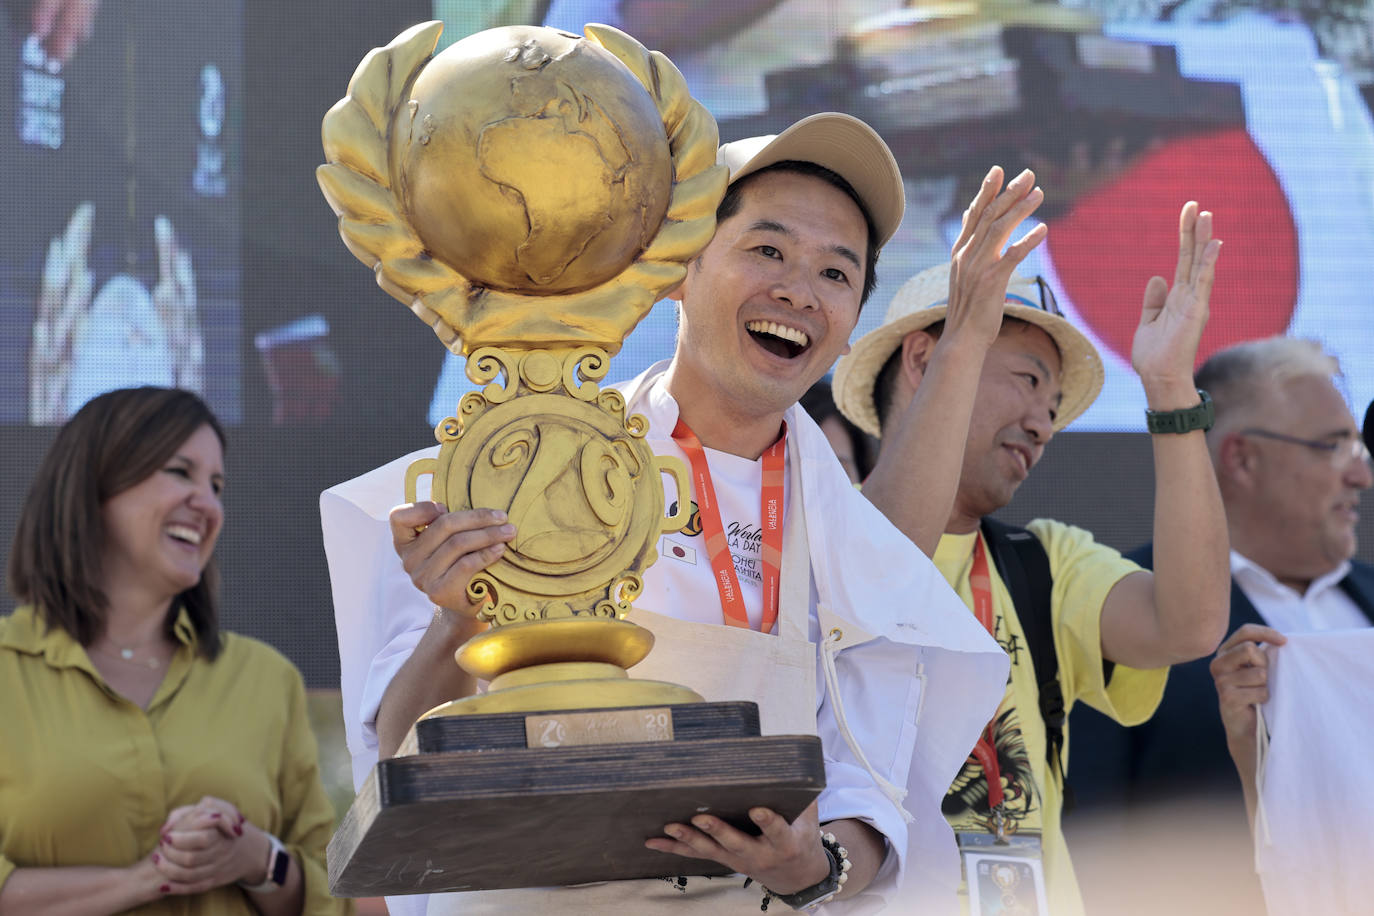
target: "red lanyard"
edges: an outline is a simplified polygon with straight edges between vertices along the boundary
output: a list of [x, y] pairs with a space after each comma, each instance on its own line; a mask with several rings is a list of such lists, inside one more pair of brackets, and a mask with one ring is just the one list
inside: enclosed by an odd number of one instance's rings
[[[995, 639], [995, 624], [992, 605], [991, 580], [987, 558], [981, 535], [976, 534], [969, 580], [976, 617]], [[993, 723], [989, 722], [971, 754], [980, 762], [987, 781], [989, 810], [997, 821], [1004, 798], [999, 764], [994, 741]]]
[[[704, 538], [719, 593], [725, 624], [748, 629], [750, 625], [722, 521], [705, 452], [698, 438], [680, 418], [672, 436], [687, 457], [691, 467]], [[771, 632], [778, 617], [785, 471], [784, 459], [786, 430], [784, 425], [782, 436], [763, 453], [761, 496], [763, 609], [760, 632]]]

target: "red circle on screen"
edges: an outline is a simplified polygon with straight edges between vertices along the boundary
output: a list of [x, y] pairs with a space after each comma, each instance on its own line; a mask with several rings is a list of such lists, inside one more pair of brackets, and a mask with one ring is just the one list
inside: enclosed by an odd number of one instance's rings
[[1293, 315], [1299, 276], [1297, 232], [1278, 178], [1247, 132], [1236, 129], [1171, 141], [1144, 154], [1115, 181], [1083, 196], [1065, 215], [1051, 222], [1047, 244], [1064, 293], [1099, 338], [1128, 363], [1145, 287], [1150, 277], [1159, 274], [1171, 283], [1178, 254], [1178, 213], [1190, 198], [1214, 213], [1214, 234], [1224, 242], [1211, 297], [1211, 312], [1198, 353], [1199, 364], [1214, 352], [1239, 342], [1285, 333]]

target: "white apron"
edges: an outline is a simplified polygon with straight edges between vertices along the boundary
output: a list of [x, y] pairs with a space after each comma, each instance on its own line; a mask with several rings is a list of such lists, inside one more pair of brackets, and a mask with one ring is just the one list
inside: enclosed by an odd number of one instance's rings
[[[690, 623], [637, 608], [626, 618], [654, 632], [656, 642], [648, 657], [631, 670], [633, 677], [673, 682], [696, 690], [708, 701], [753, 700], [759, 704], [762, 735], [816, 734], [816, 646], [808, 638], [810, 598], [810, 561], [800, 486], [792, 489], [788, 516], [796, 521], [785, 528], [777, 636], [723, 625]], [[690, 876], [681, 890], [671, 880], [645, 879], [563, 887], [464, 892], [431, 896], [427, 916], [556, 913], [560, 916], [602, 916], [609, 913], [658, 914], [741, 914], [759, 914], [763, 890], [756, 882], [744, 889], [741, 876], [716, 877]]]

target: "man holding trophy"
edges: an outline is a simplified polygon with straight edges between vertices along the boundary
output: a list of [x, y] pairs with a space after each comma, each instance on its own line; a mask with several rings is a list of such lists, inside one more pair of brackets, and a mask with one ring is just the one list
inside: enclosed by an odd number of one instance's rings
[[[674, 356], [607, 394], [667, 470], [674, 456], [691, 468], [657, 502], [677, 508], [644, 562], [594, 607], [654, 633], [654, 648], [631, 678], [662, 677], [709, 701], [754, 700], [764, 734], [818, 735], [826, 782], [816, 801], [791, 820], [764, 806], [748, 808], [753, 834], [712, 815], [687, 812], [641, 842], [656, 852], [715, 863], [740, 877], [618, 881], [572, 887], [468, 891], [429, 899], [428, 912], [753, 912], [780, 904], [807, 909], [832, 901], [855, 912], [908, 912], [918, 897], [954, 903], [960, 867], [939, 803], [1004, 689], [1007, 657], [967, 613], [927, 558], [858, 494], [797, 400], [841, 355], [874, 283], [875, 257], [902, 221], [903, 187], [892, 153], [868, 125], [840, 113], [809, 117], [776, 135], [720, 146], [713, 169], [698, 150], [716, 134], [667, 61], [614, 30], [589, 25], [586, 38], [535, 28], [493, 30], [461, 41], [426, 66], [466, 54], [483, 64], [450, 72], [490, 72], [493, 58], [531, 73], [552, 73], [596, 44], [630, 65], [663, 111], [676, 183], [667, 206], [654, 210], [652, 190], [640, 192], [641, 212], [664, 212], [613, 283], [618, 304], [632, 286], [639, 317], [665, 291], [679, 303], [680, 329]], [[331, 162], [320, 175], [351, 251], [376, 268], [380, 284], [432, 324], [451, 349], [469, 357], [469, 377], [488, 382], [503, 367], [507, 386], [491, 385], [439, 429], [443, 449], [418, 452], [324, 492], [321, 502], [342, 656], [345, 712], [357, 780], [399, 748], [416, 719], [440, 704], [472, 694], [487, 670], [469, 663], [497, 632], [580, 615], [575, 598], [517, 607], [515, 572], [564, 555], [547, 544], [554, 531], [601, 544], [551, 500], [526, 493], [533, 478], [555, 495], [573, 458], [540, 477], [535, 454], [513, 496], [496, 497], [481, 457], [441, 480], [486, 414], [558, 385], [544, 354], [500, 355], [494, 346], [592, 344], [618, 349], [579, 309], [603, 287], [560, 277], [583, 268], [615, 206], [571, 258], [533, 257], [533, 238], [554, 245], [558, 220], [534, 201], [541, 179], [504, 158], [493, 120], [478, 132], [480, 171], [525, 208], [528, 247], [515, 246], [521, 283], [475, 277], [485, 264], [435, 279], [445, 242], [423, 224], [434, 203], [405, 199], [408, 189], [435, 189], [405, 164], [442, 147], [448, 121], [435, 114], [423, 71], [392, 109], [391, 172], [324, 133]], [[958, 246], [978, 252], [957, 280], [968, 308], [1001, 308], [1007, 274], [1039, 237], [1001, 249], [1041, 197], [1024, 176], [1002, 191], [995, 171], [970, 208]], [[587, 83], [558, 102], [531, 104], [519, 79], [509, 79], [516, 109], [548, 131], [552, 112], [600, 144], [599, 165], [646, 158], [632, 150], [609, 157], [594, 121], [621, 118]], [[582, 449], [583, 479], [607, 471], [608, 490], [586, 496], [604, 524], [615, 528], [628, 451], [607, 449], [589, 465]], [[550, 172], [547, 207], [565, 210], [590, 194], [567, 191], [575, 165], [531, 150], [525, 133], [519, 162]], [[551, 449], [559, 421], [541, 413], [490, 462], [525, 460], [527, 442]], [[556, 327], [527, 318], [516, 329], [494, 327], [493, 302], [519, 307], [538, 294], [543, 311], [565, 310]], [[438, 33], [414, 29], [381, 51], [418, 70]], [[583, 393], [606, 369], [583, 354], [563, 363], [565, 388]], [[375, 227], [399, 212], [417, 238], [378, 243]], [[370, 209], [380, 192], [355, 192], [340, 163], [402, 200]], [[418, 475], [433, 473], [433, 497], [392, 508]], [[369, 55], [345, 98], [369, 105], [364, 75]], [[479, 698], [450, 703], [440, 714], [482, 711]], [[694, 221], [699, 242], [662, 242]], [[464, 220], [491, 226], [466, 192]], [[677, 266], [648, 274], [640, 266], [654, 257]], [[592, 190], [627, 186], [623, 175]]]

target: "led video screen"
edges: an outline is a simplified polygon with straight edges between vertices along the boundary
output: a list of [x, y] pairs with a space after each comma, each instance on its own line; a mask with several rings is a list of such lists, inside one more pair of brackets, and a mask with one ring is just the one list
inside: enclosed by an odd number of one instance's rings
[[[1130, 367], [1130, 345], [1148, 277], [1171, 272], [1177, 250], [1177, 213], [1189, 198], [1214, 211], [1224, 247], [1200, 358], [1237, 341], [1283, 333], [1320, 339], [1342, 360], [1351, 394], [1363, 404], [1374, 390], [1374, 311], [1364, 302], [1374, 238], [1374, 125], [1355, 79], [1371, 62], [1369, 10], [1360, 33], [1358, 4], [1308, 5], [1309, 21], [1266, 3], [1210, 4], [1205, 20], [1176, 4], [1141, 2], [902, 3], [895, 0], [767, 0], [727, 3], [597, 0], [480, 4], [436, 0], [435, 16], [446, 21], [445, 42], [496, 24], [533, 21], [578, 32], [590, 21], [617, 26], [670, 57], [719, 124], [722, 140], [777, 132], [804, 115], [823, 110], [846, 111], [871, 123], [891, 145], [906, 178], [907, 210], [902, 229], [881, 255], [878, 288], [856, 327], [855, 339], [878, 324], [893, 292], [913, 273], [946, 259], [963, 211], [990, 165], [1034, 169], [1047, 197], [1037, 216], [1049, 225], [1049, 237], [1022, 268], [1047, 279], [1068, 318], [1090, 335], [1104, 356], [1107, 380], [1101, 397], [1072, 430], [1143, 430], [1144, 397]], [[627, 378], [672, 353], [676, 312], [666, 301], [656, 307], [612, 363], [611, 378]], [[450, 358], [436, 387], [429, 419], [437, 423], [470, 387], [458, 360]]]
[[79, 0], [6, 0], [0, 12], [0, 142], [0, 197], [6, 218], [0, 231], [0, 424], [56, 425], [101, 391], [133, 384], [175, 385], [203, 394], [222, 418], [233, 424], [240, 416], [239, 132], [242, 115], [241, 3], [191, 4], [160, 0], [129, 4]]

